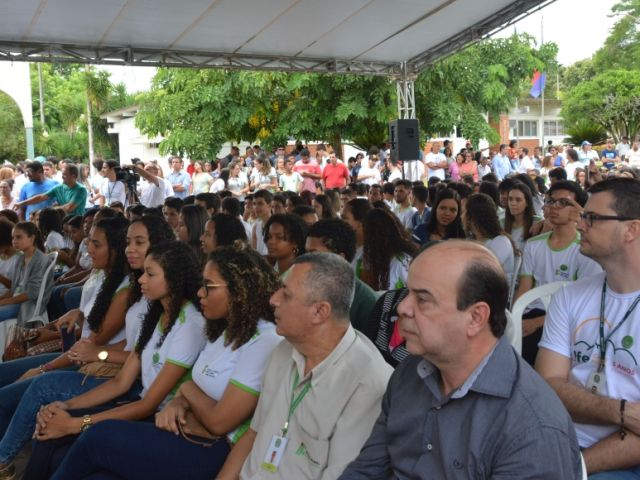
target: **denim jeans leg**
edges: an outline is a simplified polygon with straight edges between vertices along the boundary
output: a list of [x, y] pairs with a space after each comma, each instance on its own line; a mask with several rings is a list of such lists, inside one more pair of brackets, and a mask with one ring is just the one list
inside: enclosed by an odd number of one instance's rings
[[[51, 353], [25, 357], [7, 362], [0, 362], [0, 387], [3, 387], [13, 383], [23, 374], [30, 369], [38, 367], [38, 366], [49, 362], [60, 356], [60, 353]], [[2, 404], [2, 397], [0, 393], [0, 404]]]
[[55, 401], [64, 401], [86, 392], [108, 380], [88, 376], [83, 383], [84, 375], [78, 372], [62, 371], [59, 372], [51, 372], [34, 378], [24, 394], [0, 442], [0, 463], [7, 463], [13, 460], [23, 447], [30, 439], [35, 427], [35, 418], [40, 407]]
[[20, 308], [20, 304], [16, 304], [12, 305], [8, 305], [0, 306], [0, 321], [2, 321], [17, 318]]

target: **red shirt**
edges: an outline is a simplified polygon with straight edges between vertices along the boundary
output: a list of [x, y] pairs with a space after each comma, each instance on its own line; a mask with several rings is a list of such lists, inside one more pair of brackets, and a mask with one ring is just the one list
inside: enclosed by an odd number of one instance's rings
[[328, 163], [324, 168], [323, 175], [323, 179], [325, 183], [325, 188], [330, 188], [332, 189], [345, 187], [349, 178], [349, 172], [347, 168], [344, 163], [338, 163], [334, 166], [332, 163]]
[[[309, 172], [314, 174], [321, 175], [322, 172], [315, 160], [311, 160], [307, 163], [302, 162], [302, 160], [298, 160], [294, 166], [293, 171], [300, 173], [305, 172]], [[301, 191], [308, 190], [315, 194], [316, 192], [316, 188], [315, 184], [316, 180], [312, 178], [303, 176], [303, 182]]]

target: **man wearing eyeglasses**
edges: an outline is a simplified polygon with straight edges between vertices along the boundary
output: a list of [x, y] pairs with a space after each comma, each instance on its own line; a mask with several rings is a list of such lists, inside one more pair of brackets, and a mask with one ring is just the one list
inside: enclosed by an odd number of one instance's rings
[[581, 234], [580, 251], [601, 265], [605, 271], [565, 287], [554, 296], [550, 305], [536, 365], [536, 369], [557, 393], [572, 417], [590, 479], [597, 480], [640, 477], [640, 309], [636, 306], [640, 301], [640, 181], [627, 178], [612, 178], [595, 184], [577, 226]]
[[[532, 288], [558, 281], [573, 281], [600, 272], [601, 268], [598, 264], [580, 253], [580, 237], [576, 225], [579, 210], [586, 203], [587, 195], [577, 183], [565, 180], [557, 182], [550, 187], [546, 211], [553, 230], [529, 239], [524, 248], [523, 263], [519, 279], [519, 285], [515, 298], [517, 299]], [[534, 364], [545, 318], [544, 306], [540, 300], [530, 304], [523, 317], [523, 344], [522, 355], [524, 359]]]

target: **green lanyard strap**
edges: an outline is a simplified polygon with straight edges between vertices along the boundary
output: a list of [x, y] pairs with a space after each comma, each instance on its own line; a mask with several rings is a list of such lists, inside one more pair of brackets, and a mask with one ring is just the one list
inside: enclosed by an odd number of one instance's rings
[[640, 301], [640, 295], [638, 295], [625, 314], [620, 322], [614, 327], [606, 338], [604, 335], [604, 327], [605, 319], [604, 319], [607, 282], [605, 277], [602, 289], [601, 300], [599, 326], [599, 330], [600, 342], [599, 346], [600, 354], [600, 360], [598, 370], [600, 373], [604, 368], [607, 346], [608, 343], [613, 334], [622, 326], [629, 317]]
[[299, 374], [296, 369], [292, 389], [291, 399], [292, 398], [289, 408], [287, 419], [282, 429], [282, 437], [286, 436], [288, 429], [289, 423], [293, 414], [305, 396], [311, 388], [311, 380], [307, 381], [301, 392], [295, 397], [294, 393], [299, 381]]

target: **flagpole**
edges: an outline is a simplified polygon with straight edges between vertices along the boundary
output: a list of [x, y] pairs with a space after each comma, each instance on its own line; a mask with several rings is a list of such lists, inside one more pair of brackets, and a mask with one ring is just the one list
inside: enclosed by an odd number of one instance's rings
[[[545, 148], [544, 126], [545, 104], [544, 83], [543, 81], [541, 91], [542, 89], [541, 96], [541, 118], [540, 122], [541, 130], [541, 149], [544, 154]], [[544, 42], [543, 38], [544, 20], [544, 14], [541, 17], [541, 36], [540, 46], [541, 48]]]

